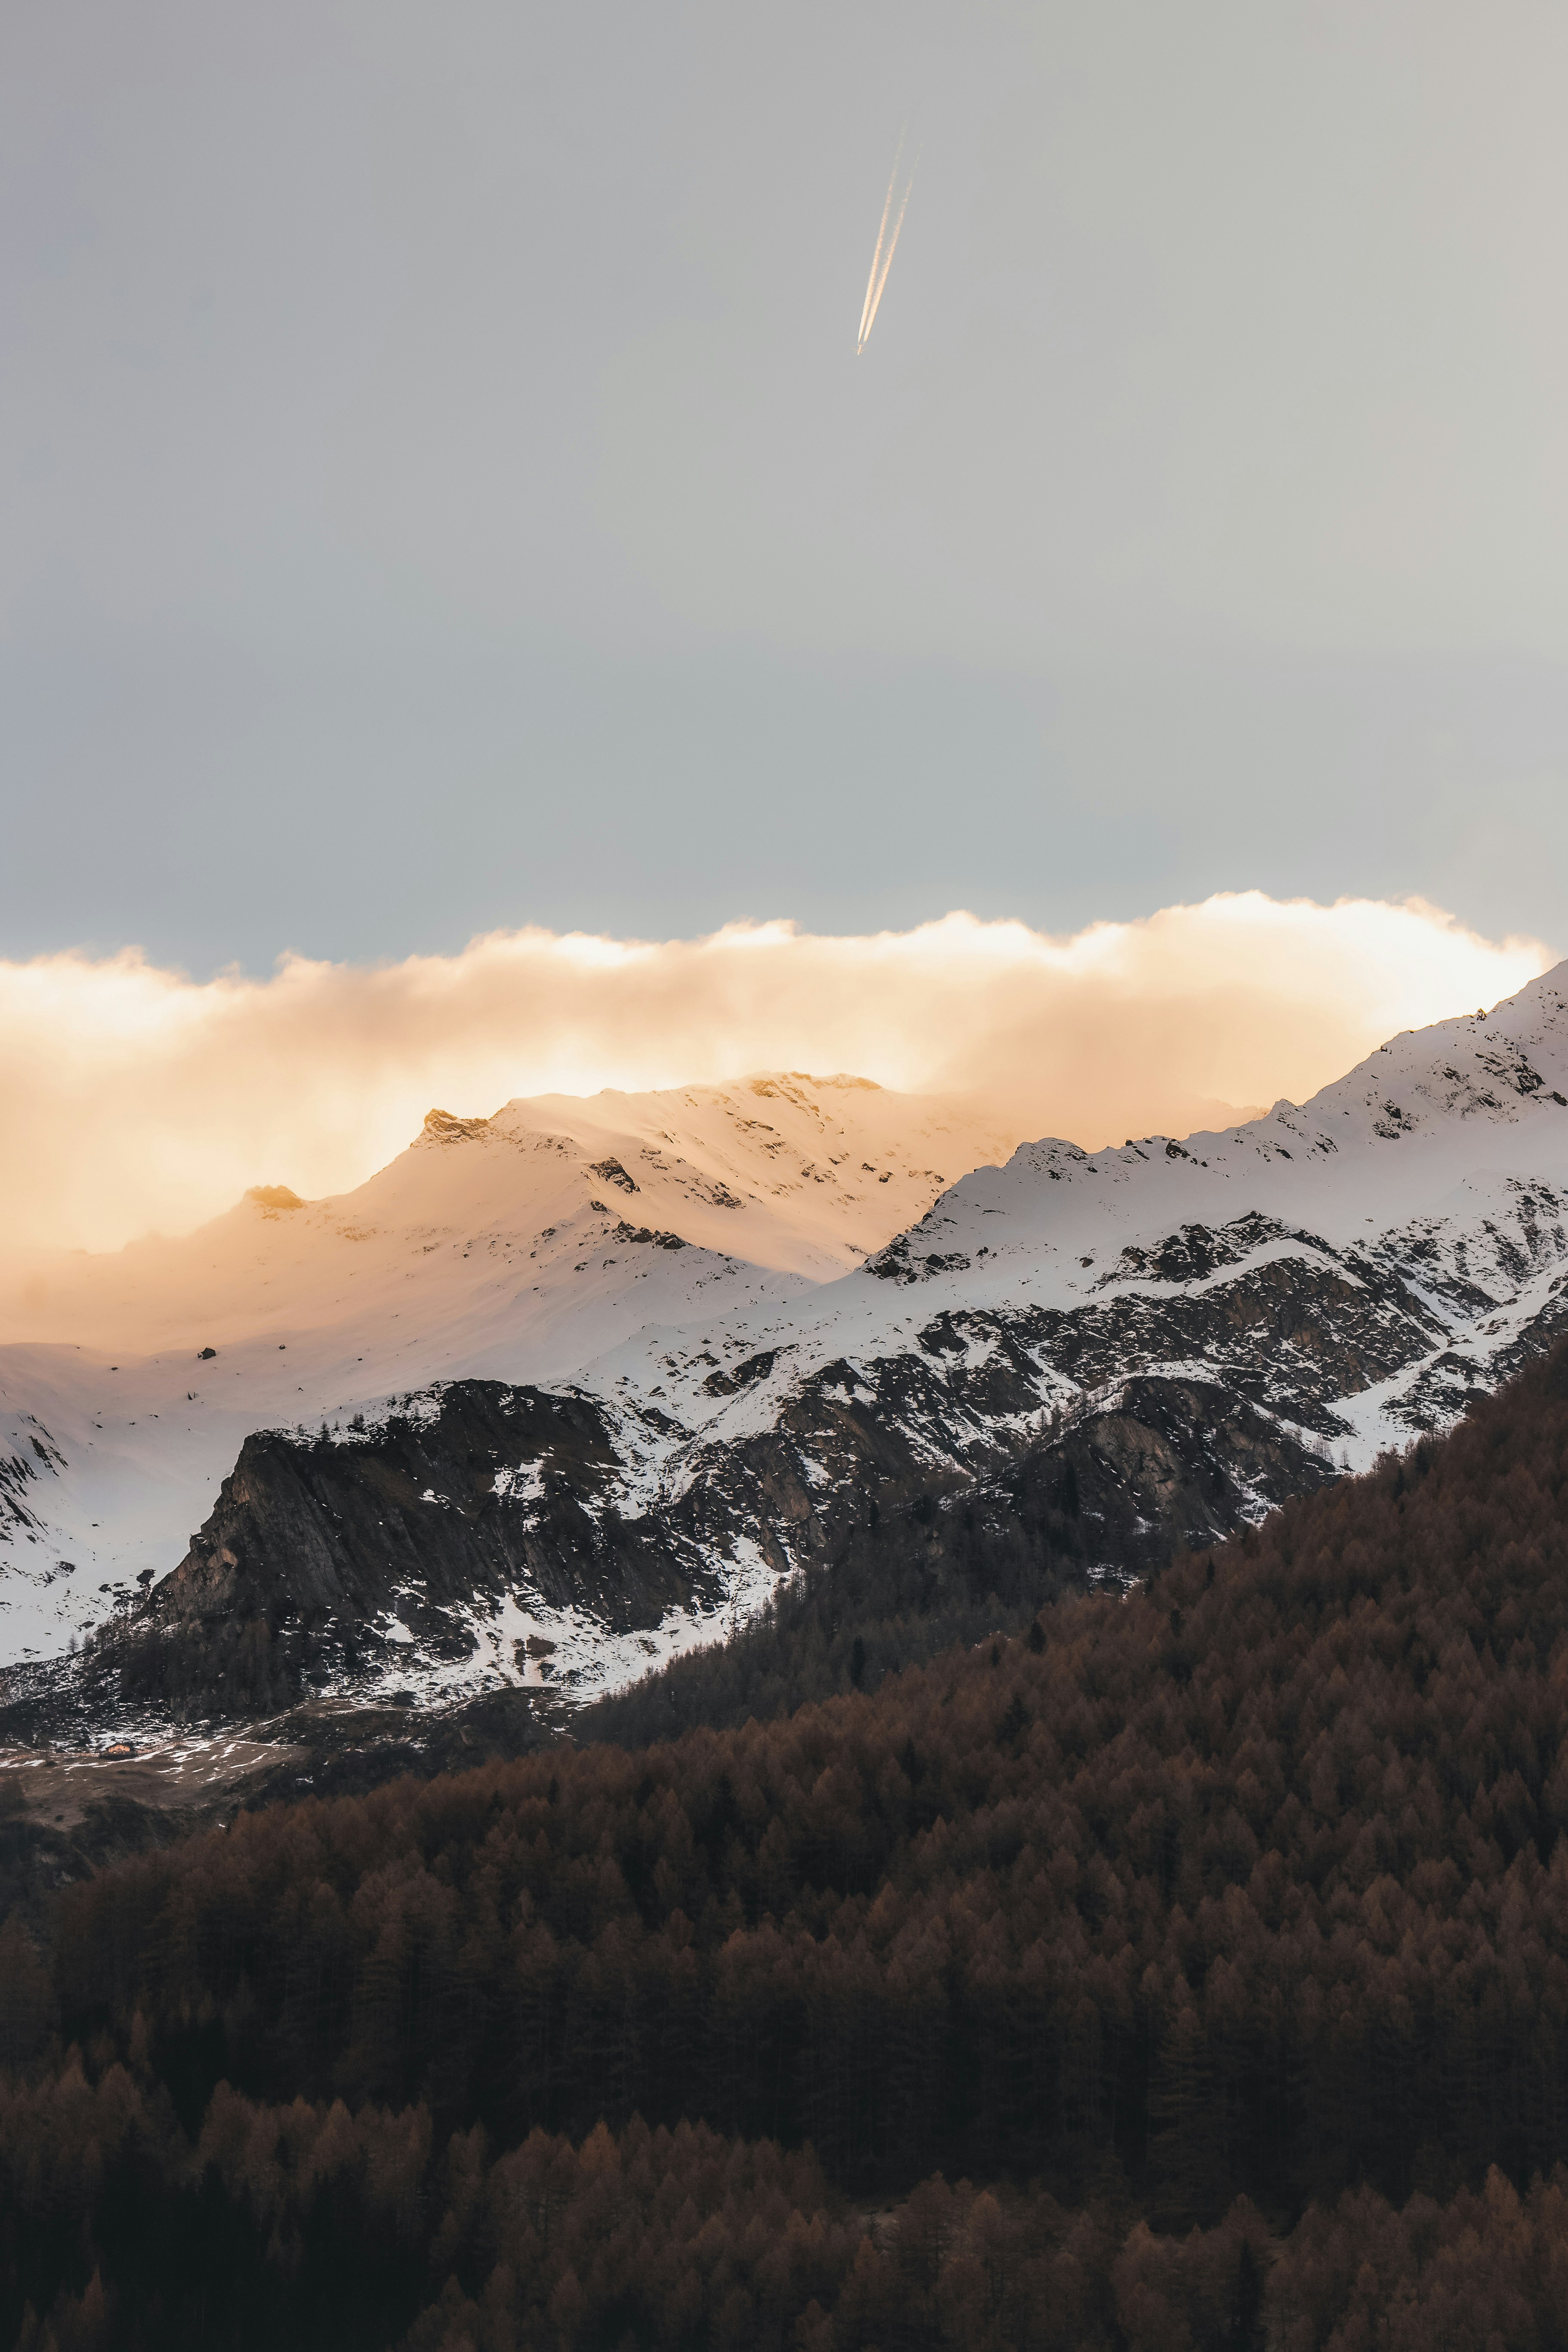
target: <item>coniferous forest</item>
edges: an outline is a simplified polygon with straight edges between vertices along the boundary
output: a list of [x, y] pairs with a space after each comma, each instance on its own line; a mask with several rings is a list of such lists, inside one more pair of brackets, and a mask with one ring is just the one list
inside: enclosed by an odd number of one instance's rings
[[1455, 1429], [1121, 1595], [1060, 1597], [1029, 1623], [769, 1721], [696, 1723], [660, 1745], [584, 1744], [339, 1800], [270, 1806], [66, 1890], [41, 1932], [17, 1916], [0, 1930], [0, 2339], [35, 2352], [209, 2352], [288, 2344], [352, 2352], [639, 2352], [655, 2347], [1050, 2352], [1411, 2352], [1568, 2347], [1568, 1358], [1561, 1350]]

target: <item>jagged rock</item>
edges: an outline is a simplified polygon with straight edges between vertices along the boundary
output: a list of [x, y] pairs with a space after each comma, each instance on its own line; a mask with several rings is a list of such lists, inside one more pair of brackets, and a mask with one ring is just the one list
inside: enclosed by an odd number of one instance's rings
[[[880, 1544], [944, 1579], [1127, 1577], [1258, 1517], [1274, 1503], [1448, 1421], [1568, 1324], [1568, 966], [1492, 1013], [1398, 1037], [1321, 1096], [1222, 1133], [1138, 1139], [1100, 1154], [1047, 1139], [947, 1189], [921, 1221], [843, 1280], [737, 1304], [732, 1286], [705, 1321], [650, 1326], [553, 1386], [453, 1381], [359, 1433], [252, 1436], [191, 1553], [101, 1649], [130, 1694], [203, 1685], [236, 1710], [308, 1685], [440, 1696], [499, 1676], [590, 1695], [726, 1626], [795, 1572], [830, 1573]], [[679, 1236], [620, 1225], [616, 1238], [669, 1246]]]

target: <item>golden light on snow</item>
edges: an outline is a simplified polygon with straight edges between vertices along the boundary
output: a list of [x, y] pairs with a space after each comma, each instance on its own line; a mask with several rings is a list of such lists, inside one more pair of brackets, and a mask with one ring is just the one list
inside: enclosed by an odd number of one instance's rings
[[1487, 940], [1425, 904], [1279, 902], [1248, 892], [1058, 938], [959, 913], [904, 932], [828, 938], [781, 924], [733, 925], [696, 941], [625, 941], [530, 929], [477, 939], [460, 952], [371, 968], [286, 959], [272, 977], [195, 982], [129, 951], [105, 961], [68, 954], [0, 966], [0, 1232], [9, 1245], [110, 1247], [150, 1229], [178, 1233], [227, 1206], [250, 1184], [284, 1181], [307, 1197], [354, 1185], [411, 1139], [430, 1106], [486, 1114], [517, 1095], [675, 1086], [764, 1068], [857, 1071], [893, 1088], [981, 1096], [1021, 1136], [1056, 1133], [1091, 1146], [1152, 1131], [1180, 1135], [1286, 1095], [1300, 1101], [1396, 1031], [1495, 1003], [1553, 961], [1536, 940]]

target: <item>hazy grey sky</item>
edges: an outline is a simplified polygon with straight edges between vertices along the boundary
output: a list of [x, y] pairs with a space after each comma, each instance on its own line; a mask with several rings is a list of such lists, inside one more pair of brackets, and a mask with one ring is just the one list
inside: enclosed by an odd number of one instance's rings
[[[1563, 883], [1568, 833], [1568, 15], [1545, 1], [1060, 0], [1059, 5], [401, 5], [401, 0], [6, 0], [0, 24], [0, 953], [135, 940], [198, 971], [277, 954], [396, 955], [522, 921], [686, 935], [747, 913], [856, 931], [965, 906], [1059, 928], [1226, 888], [1432, 895], [1489, 930], [1525, 926], [1568, 945]], [[854, 336], [889, 167], [905, 121], [920, 173], [874, 338], [858, 360]]]

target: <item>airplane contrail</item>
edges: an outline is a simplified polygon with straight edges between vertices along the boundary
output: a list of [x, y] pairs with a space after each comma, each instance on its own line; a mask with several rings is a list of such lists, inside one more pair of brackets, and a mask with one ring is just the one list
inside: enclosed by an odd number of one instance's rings
[[913, 166], [898, 209], [889, 239], [887, 233], [904, 143], [901, 132], [882, 215], [857, 341], [857, 356], [864, 350], [880, 301], [912, 189], [914, 174]]
[[912, 187], [913, 178], [912, 173], [897, 216], [883, 264], [861, 332], [858, 352], [863, 350], [868, 338], [886, 283]]
[[858, 351], [863, 343], [868, 316], [871, 308], [888, 223], [890, 215], [904, 138], [901, 132], [889, 184], [863, 305], [862, 316], [858, 332]]

